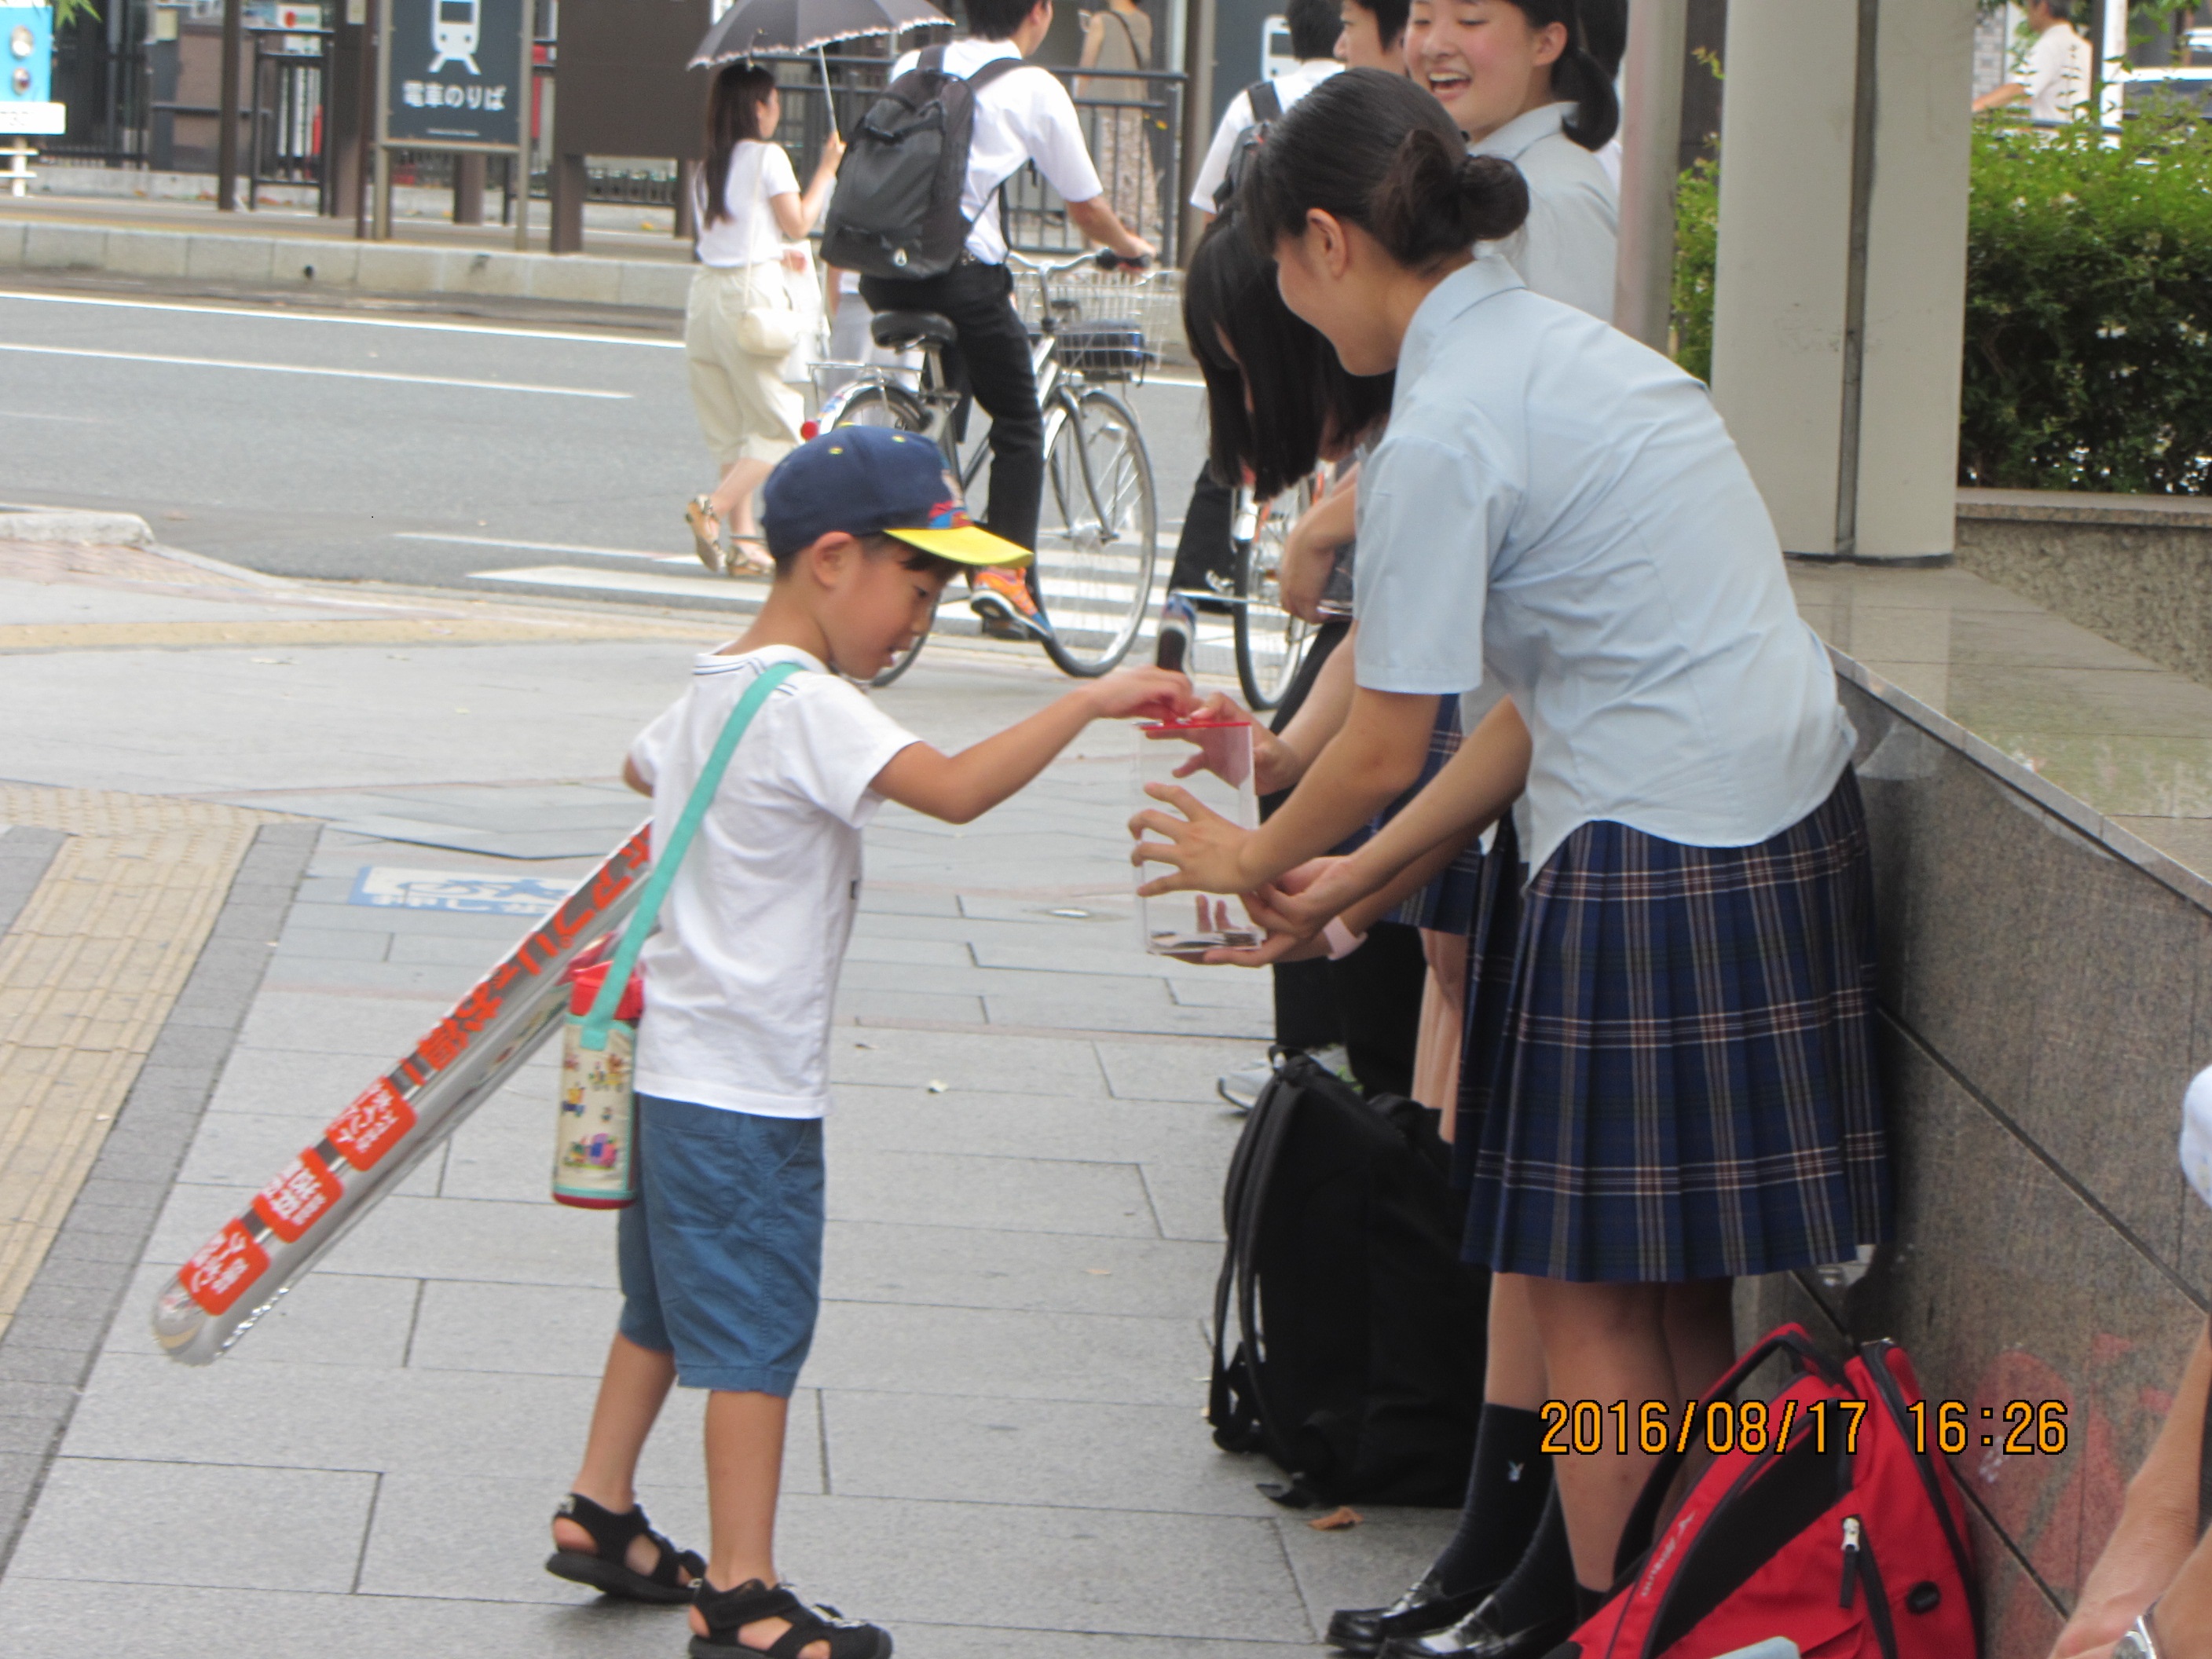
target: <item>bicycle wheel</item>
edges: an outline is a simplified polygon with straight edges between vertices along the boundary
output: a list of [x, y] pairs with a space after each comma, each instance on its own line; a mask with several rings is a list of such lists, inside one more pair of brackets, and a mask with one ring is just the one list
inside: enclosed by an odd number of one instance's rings
[[1235, 588], [1239, 599], [1233, 618], [1234, 652], [1238, 678], [1249, 708], [1262, 712], [1278, 705], [1295, 678], [1314, 632], [1311, 625], [1282, 610], [1279, 584], [1279, 568], [1287, 529], [1310, 504], [1314, 489], [1310, 478], [1285, 495], [1266, 504], [1253, 538], [1238, 544]]
[[[858, 387], [836, 412], [832, 429], [860, 426], [875, 426], [920, 433], [927, 431], [928, 417], [925, 408], [902, 389], [878, 383]], [[928, 634], [926, 630], [887, 667], [867, 682], [873, 688], [880, 689], [892, 684], [911, 666], [927, 643]]]
[[1157, 556], [1158, 517], [1151, 463], [1136, 417], [1121, 399], [1099, 389], [1061, 393], [1048, 413], [1044, 483], [1034, 581], [1053, 628], [1043, 642], [1054, 663], [1068, 674], [1087, 678], [1103, 674], [1122, 660], [1139, 635], [1146, 614]]

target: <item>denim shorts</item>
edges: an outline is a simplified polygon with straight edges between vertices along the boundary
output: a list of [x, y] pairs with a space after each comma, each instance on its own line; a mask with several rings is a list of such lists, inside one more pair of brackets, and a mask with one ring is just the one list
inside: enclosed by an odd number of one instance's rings
[[674, 1354], [681, 1386], [790, 1396], [811, 1342], [818, 1311], [824, 1220], [823, 1127], [820, 1119], [785, 1119], [714, 1108], [643, 1094], [637, 1095], [639, 1199], [619, 1213], [619, 1278], [625, 1301], [619, 1329], [638, 1346]]

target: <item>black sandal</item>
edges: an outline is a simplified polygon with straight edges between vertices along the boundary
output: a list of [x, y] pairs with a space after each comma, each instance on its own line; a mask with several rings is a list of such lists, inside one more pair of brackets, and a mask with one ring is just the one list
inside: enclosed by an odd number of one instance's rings
[[[709, 1634], [692, 1637], [689, 1648], [693, 1659], [732, 1659], [732, 1656], [760, 1655], [764, 1659], [797, 1659], [807, 1646], [818, 1642], [827, 1644], [830, 1659], [890, 1659], [894, 1646], [890, 1633], [877, 1626], [844, 1619], [836, 1607], [808, 1606], [787, 1586], [768, 1587], [756, 1578], [727, 1590], [716, 1590], [702, 1578], [696, 1604]], [[740, 1642], [738, 1632], [746, 1625], [775, 1618], [786, 1620], [791, 1627], [767, 1649], [754, 1649]]]
[[[705, 1561], [696, 1551], [678, 1551], [667, 1538], [652, 1529], [641, 1504], [619, 1515], [579, 1494], [571, 1492], [556, 1508], [556, 1518], [570, 1520], [586, 1532], [593, 1541], [592, 1553], [559, 1549], [547, 1559], [544, 1570], [556, 1577], [588, 1586], [606, 1595], [667, 1606], [692, 1601], [695, 1584], [704, 1580]], [[627, 1563], [628, 1547], [642, 1534], [659, 1549], [659, 1559], [650, 1575], [638, 1572]], [[689, 1572], [690, 1583], [679, 1575]]]

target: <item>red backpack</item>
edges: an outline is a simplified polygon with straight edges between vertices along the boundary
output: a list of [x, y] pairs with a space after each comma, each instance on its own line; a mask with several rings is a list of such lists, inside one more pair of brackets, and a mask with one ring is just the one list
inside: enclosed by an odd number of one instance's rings
[[[1660, 1456], [1623, 1531], [1614, 1593], [1554, 1659], [1713, 1659], [1778, 1636], [1791, 1639], [1805, 1659], [1968, 1659], [1980, 1651], [1980, 1620], [1960, 1498], [1947, 1462], [1928, 1446], [1936, 1431], [1905, 1352], [1887, 1340], [1868, 1345], [1839, 1369], [1799, 1325], [1773, 1331], [1711, 1388], [1686, 1425], [1669, 1423], [1670, 1448]], [[1799, 1375], [1771, 1404], [1735, 1402], [1734, 1393], [1757, 1366], [1778, 1349], [1792, 1354]], [[1692, 1443], [1719, 1449], [1655, 1543], [1653, 1531], [1663, 1498]]]

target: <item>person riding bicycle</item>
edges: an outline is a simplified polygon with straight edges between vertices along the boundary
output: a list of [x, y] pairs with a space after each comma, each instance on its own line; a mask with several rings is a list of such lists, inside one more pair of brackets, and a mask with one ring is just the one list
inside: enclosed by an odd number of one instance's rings
[[[945, 352], [945, 367], [990, 416], [991, 480], [986, 519], [992, 533], [1034, 550], [1044, 483], [1043, 427], [1028, 331], [1014, 305], [1006, 240], [994, 199], [1013, 173], [1032, 161], [1066, 202], [1069, 220], [1088, 237], [1133, 263], [1152, 259], [1154, 247], [1123, 225], [1106, 199], [1070, 95], [1056, 77], [1041, 67], [1037, 73], [1007, 72], [977, 89], [962, 210], [973, 222], [959, 264], [939, 276], [915, 280], [863, 276], [860, 294], [873, 311], [919, 310], [943, 314], [956, 328], [958, 343]], [[945, 47], [944, 69], [965, 77], [1000, 58], [1028, 58], [1040, 46], [1053, 22], [1053, 0], [966, 0], [973, 36]], [[978, 572], [970, 603], [988, 632], [1009, 638], [1043, 634], [1048, 626], [1033, 595], [1034, 564], [1028, 577], [990, 568]], [[893, 67], [893, 81], [915, 67], [920, 53], [909, 52]]]

